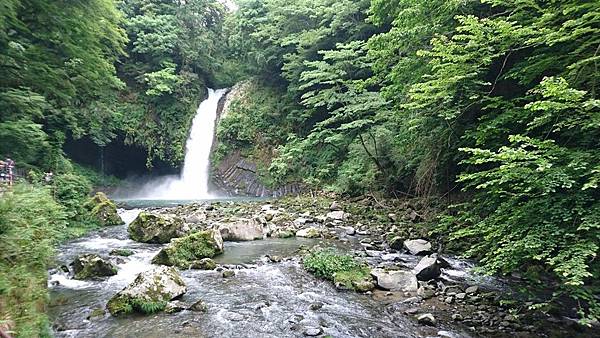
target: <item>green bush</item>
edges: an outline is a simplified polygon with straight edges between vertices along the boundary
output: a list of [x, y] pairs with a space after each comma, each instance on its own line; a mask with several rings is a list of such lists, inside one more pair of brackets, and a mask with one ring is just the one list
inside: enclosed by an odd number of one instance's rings
[[56, 242], [63, 238], [67, 224], [67, 213], [64, 207], [57, 203], [53, 198], [50, 189], [21, 184], [17, 184], [12, 192], [5, 192], [0, 199], [0, 262], [0, 321], [11, 320], [16, 324], [14, 337], [33, 337], [48, 333], [48, 322], [44, 310], [48, 296], [46, 287], [47, 279], [47, 267], [54, 253], [53, 247]]
[[73, 173], [66, 173], [62, 174], [59, 174], [54, 177], [52, 182], [54, 198], [65, 207], [69, 218], [74, 221], [85, 219], [88, 213], [84, 207], [84, 205], [92, 189], [91, 183], [84, 177]]
[[362, 282], [370, 279], [370, 271], [366, 265], [355, 260], [352, 256], [338, 253], [330, 249], [320, 249], [310, 253], [303, 258], [303, 266], [310, 272], [319, 277], [332, 281], [337, 285], [342, 285], [349, 289], [357, 289], [358, 285]]

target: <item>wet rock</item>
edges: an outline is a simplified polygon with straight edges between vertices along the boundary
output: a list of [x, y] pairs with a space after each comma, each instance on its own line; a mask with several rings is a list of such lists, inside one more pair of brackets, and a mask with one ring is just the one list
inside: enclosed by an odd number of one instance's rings
[[322, 308], [324, 304], [321, 302], [313, 302], [315, 303], [311, 303], [309, 307], [310, 310], [314, 311], [318, 310]]
[[187, 304], [177, 300], [174, 301], [171, 301], [166, 304], [164, 311], [171, 314], [180, 312], [187, 309]]
[[404, 245], [404, 241], [402, 237], [396, 236], [397, 237], [393, 237], [388, 243], [390, 248], [394, 250], [402, 250], [402, 249]]
[[239, 219], [232, 223], [225, 224], [219, 225], [219, 230], [224, 241], [249, 241], [254, 240], [263, 239], [265, 234], [264, 234], [261, 220], [255, 218], [253, 219]]
[[438, 323], [437, 322], [435, 318], [432, 314], [428, 313], [424, 313], [426, 314], [419, 315], [417, 318], [417, 320], [421, 325], [434, 326]]
[[78, 256], [71, 264], [74, 274], [74, 279], [83, 280], [92, 279], [98, 277], [112, 276], [117, 274], [117, 267], [108, 261], [95, 254], [86, 254]]
[[332, 211], [326, 214], [327, 219], [338, 220], [344, 220], [348, 218], [348, 214], [340, 210], [338, 211]]
[[271, 237], [276, 238], [290, 238], [295, 236], [295, 234], [294, 232], [290, 230], [281, 229], [277, 229], [272, 233]]
[[[176, 266], [185, 269], [195, 266], [204, 258], [210, 258], [223, 253], [223, 241], [220, 232], [215, 230], [208, 230], [194, 233], [185, 237], [173, 239], [169, 245], [162, 249], [152, 260], [153, 264], [172, 266]], [[207, 260], [200, 264], [211, 264]]]
[[451, 316], [452, 320], [457, 321], [461, 321], [463, 320], [463, 316], [459, 313], [456, 313]]
[[477, 293], [479, 289], [478, 286], [470, 286], [465, 289], [465, 293], [468, 294], [473, 294]]
[[127, 314], [132, 312], [145, 313], [150, 313], [162, 310], [166, 307], [167, 302], [175, 299], [187, 292], [187, 288], [177, 269], [173, 267], [159, 266], [154, 269], [140, 273], [133, 282], [115, 295], [108, 301], [107, 308], [113, 316], [118, 316]]
[[185, 234], [185, 226], [182, 219], [174, 215], [168, 215], [145, 212], [141, 212], [133, 222], [128, 227], [128, 233], [133, 240], [146, 243], [168, 243], [173, 238], [179, 237]]
[[414, 274], [416, 275], [417, 279], [423, 281], [427, 281], [439, 277], [441, 273], [440, 265], [437, 262], [437, 255], [432, 255], [428, 256], [422, 258], [417, 265], [413, 270]]
[[128, 249], [118, 248], [120, 249], [114, 249], [110, 251], [109, 255], [114, 256], [120, 256], [127, 257], [133, 255], [134, 253], [132, 250]]
[[196, 312], [207, 312], [208, 309], [206, 305], [203, 300], [198, 300], [189, 307], [188, 310]]
[[61, 270], [63, 272], [68, 273], [70, 272], [69, 268], [65, 265], [61, 265], [59, 268], [59, 270]]
[[359, 292], [363, 293], [371, 291], [376, 288], [375, 287], [375, 282], [374, 284], [372, 280], [360, 280], [356, 281], [352, 281], [352, 285], [357, 292]]
[[464, 300], [466, 297], [466, 293], [461, 292], [461, 293], [456, 294], [455, 297], [458, 300]]
[[356, 232], [355, 228], [351, 227], [346, 227], [345, 230], [345, 234], [350, 236], [354, 236], [356, 233]]
[[277, 263], [281, 262], [282, 261], [282, 257], [281, 256], [273, 255], [267, 255], [266, 257], [268, 258], [270, 262]]
[[103, 317], [107, 314], [106, 313], [105, 309], [101, 308], [95, 308], [97, 309], [93, 309], [87, 317], [86, 319], [91, 320]]
[[235, 272], [232, 270], [225, 270], [224, 272], [223, 270], [222, 277], [225, 278], [229, 278], [235, 276]]
[[376, 280], [377, 286], [385, 290], [395, 291], [399, 291], [412, 292], [417, 291], [418, 287], [417, 280], [416, 276], [410, 271], [386, 271], [382, 269], [371, 269], [371, 274]]
[[422, 239], [416, 239], [412, 240], [405, 240], [403, 244], [406, 249], [413, 255], [425, 255], [431, 252], [431, 247], [432, 249], [431, 243], [427, 241]]
[[303, 333], [306, 336], [318, 336], [322, 334], [323, 332], [324, 331], [320, 328], [306, 328]]
[[311, 227], [307, 228], [301, 229], [296, 232], [296, 237], [313, 238], [317, 238], [321, 236], [321, 230], [317, 228], [313, 227]]
[[215, 261], [210, 258], [205, 258], [196, 261], [192, 261], [190, 265], [190, 269], [209, 270], [214, 270], [217, 266]]
[[98, 223], [103, 226], [111, 226], [124, 224], [124, 222], [118, 214], [117, 209], [115, 203], [110, 200], [103, 192], [98, 192], [84, 204], [84, 208], [86, 208]]
[[414, 315], [418, 313], [420, 311], [419, 308], [410, 308], [406, 310], [403, 312], [407, 315]]
[[417, 291], [417, 295], [421, 297], [423, 299], [429, 299], [435, 296], [435, 290], [432, 289], [432, 288], [424, 286], [420, 286]]
[[329, 208], [330, 211], [341, 211], [342, 209], [338, 202], [334, 201], [333, 201]]

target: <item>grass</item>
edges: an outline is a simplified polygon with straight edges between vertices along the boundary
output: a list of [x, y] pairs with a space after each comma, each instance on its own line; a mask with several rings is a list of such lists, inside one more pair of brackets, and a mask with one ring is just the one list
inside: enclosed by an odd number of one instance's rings
[[310, 253], [303, 258], [303, 265], [307, 270], [316, 276], [332, 281], [337, 285], [342, 285], [347, 288], [354, 290], [361, 289], [360, 285], [364, 282], [370, 280], [370, 270], [366, 265], [356, 260], [351, 255], [342, 254], [330, 249], [320, 249]]

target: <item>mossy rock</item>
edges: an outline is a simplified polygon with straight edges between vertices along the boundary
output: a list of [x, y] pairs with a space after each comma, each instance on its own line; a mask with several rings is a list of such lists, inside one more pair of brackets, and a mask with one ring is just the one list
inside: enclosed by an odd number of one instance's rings
[[93, 218], [96, 219], [99, 224], [103, 226], [111, 226], [124, 224], [124, 222], [118, 214], [117, 209], [115, 203], [110, 200], [103, 192], [98, 192], [83, 205], [90, 213]]
[[74, 278], [78, 280], [85, 280], [92, 279], [98, 277], [112, 276], [117, 274], [117, 267], [113, 264], [103, 259], [95, 254], [85, 254], [78, 257], [70, 264], [73, 268]]
[[133, 222], [128, 226], [128, 232], [131, 238], [136, 241], [146, 243], [168, 243], [173, 238], [179, 237], [184, 234], [184, 223], [182, 219], [173, 215], [163, 215], [146, 212], [141, 212]]
[[128, 257], [134, 254], [135, 253], [131, 250], [129, 249], [117, 248], [119, 249], [115, 249], [111, 250], [109, 254], [112, 256], [119, 256]]
[[161, 266], [149, 271], [140, 273], [132, 283], [111, 298], [107, 304], [107, 310], [114, 316], [121, 316], [135, 312], [143, 314], [147, 314], [164, 311], [169, 301], [176, 299], [187, 292], [187, 288], [176, 268]]
[[200, 260], [207, 258], [211, 258], [219, 254], [223, 253], [223, 241], [219, 231], [213, 230], [207, 230], [194, 233], [185, 237], [173, 239], [169, 245], [161, 250], [152, 260], [152, 264], [157, 264], [171, 266], [176, 266], [184, 269], [197, 266]]

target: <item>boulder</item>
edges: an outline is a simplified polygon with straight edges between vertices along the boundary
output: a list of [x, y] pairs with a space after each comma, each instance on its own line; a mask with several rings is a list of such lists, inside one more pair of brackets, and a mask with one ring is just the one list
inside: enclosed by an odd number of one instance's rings
[[128, 226], [128, 232], [131, 238], [136, 241], [146, 243], [168, 243], [173, 238], [180, 237], [185, 234], [185, 229], [183, 220], [175, 215], [166, 215], [147, 212], [141, 212], [133, 222]]
[[189, 307], [188, 310], [196, 312], [207, 312], [208, 309], [206, 304], [205, 304], [203, 300], [198, 300]]
[[219, 230], [224, 241], [248, 241], [260, 239], [264, 238], [263, 226], [261, 221], [255, 218], [253, 219], [239, 219], [233, 223], [223, 224], [219, 226]]
[[118, 214], [117, 209], [115, 203], [110, 200], [103, 192], [98, 192], [83, 205], [97, 221], [100, 225], [105, 226], [111, 226], [124, 224], [124, 222]]
[[149, 271], [140, 273], [133, 282], [115, 295], [108, 301], [107, 308], [112, 315], [117, 316], [128, 314], [133, 312], [144, 313], [151, 313], [161, 311], [165, 309], [168, 302], [181, 296], [187, 292], [187, 288], [176, 268], [172, 267], [161, 266]]
[[207, 220], [207, 216], [205, 212], [202, 210], [198, 210], [184, 216], [184, 219], [186, 223], [197, 224], [205, 222]]
[[313, 227], [309, 227], [307, 228], [301, 229], [296, 232], [296, 237], [313, 238], [318, 238], [321, 236], [321, 232], [322, 231], [317, 228]]
[[417, 318], [419, 324], [430, 326], [434, 326], [438, 323], [437, 322], [435, 318], [432, 314], [428, 313], [424, 313], [426, 314], [419, 315]]
[[271, 236], [274, 238], [290, 238], [295, 236], [295, 234], [292, 230], [280, 229], [276, 229], [272, 234]]
[[210, 258], [223, 253], [223, 241], [220, 232], [215, 230], [209, 230], [205, 231], [200, 231], [184, 237], [173, 239], [168, 246], [164, 248], [152, 259], [152, 263], [157, 264], [171, 266], [176, 266], [184, 269], [189, 268], [193, 268], [197, 266], [206, 266], [207, 261], [201, 263], [203, 258]]
[[210, 258], [205, 258], [200, 260], [194, 261], [192, 261], [189, 267], [192, 269], [207, 270], [214, 270], [217, 266], [216, 262]]
[[475, 286], [470, 286], [465, 289], [465, 293], [468, 294], [473, 294], [477, 293], [479, 289], [478, 286], [474, 285]]
[[343, 211], [340, 210], [336, 211], [332, 211], [326, 214], [327, 219], [338, 220], [343, 220], [347, 219], [348, 215], [348, 214]]
[[117, 274], [117, 268], [115, 265], [95, 254], [85, 254], [77, 257], [70, 265], [72, 266], [74, 274], [74, 278], [78, 280], [85, 280], [99, 277], [112, 276]]
[[390, 248], [398, 251], [402, 249], [404, 245], [404, 241], [402, 237], [396, 236], [395, 236], [388, 243]]
[[330, 211], [341, 211], [342, 209], [340, 205], [335, 201], [333, 201], [329, 208]]
[[437, 278], [441, 275], [441, 269], [438, 263], [437, 259], [437, 255], [432, 255], [423, 257], [415, 267], [413, 271], [419, 281], [426, 281]]
[[377, 268], [372, 270], [371, 269], [371, 274], [376, 280], [377, 286], [385, 290], [396, 291], [415, 292], [418, 288], [418, 282], [416, 276], [412, 272], [408, 271], [386, 271], [382, 269]]
[[430, 253], [432, 248], [431, 243], [425, 240], [421, 239], [415, 239], [413, 240], [405, 240], [403, 244], [406, 249], [413, 255], [425, 255]]

